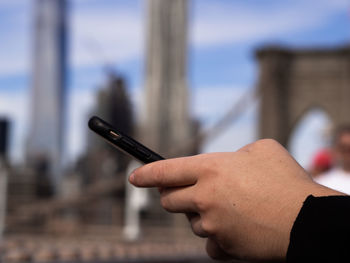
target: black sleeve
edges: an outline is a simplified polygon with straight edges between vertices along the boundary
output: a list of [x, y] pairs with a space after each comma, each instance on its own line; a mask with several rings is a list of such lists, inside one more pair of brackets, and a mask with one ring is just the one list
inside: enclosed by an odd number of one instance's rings
[[317, 197], [310, 195], [305, 201], [293, 225], [290, 237], [290, 242], [287, 254], [287, 263], [304, 262], [350, 262], [350, 196], [339, 196]]

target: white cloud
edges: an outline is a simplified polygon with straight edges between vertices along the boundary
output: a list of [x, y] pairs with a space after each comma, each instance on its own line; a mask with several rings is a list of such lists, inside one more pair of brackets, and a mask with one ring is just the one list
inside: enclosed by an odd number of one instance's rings
[[19, 37], [11, 38], [10, 37], [6, 44], [6, 46], [10, 46], [12, 48], [0, 49], [0, 55], [1, 59], [0, 64], [0, 76], [6, 76], [28, 74], [30, 70], [30, 64], [31, 66], [29, 55], [28, 49], [30, 49], [26, 45], [29, 41], [23, 36]]
[[23, 6], [23, 4], [27, 4], [31, 1], [29, 0], [1, 0], [0, 3], [0, 8], [17, 8]]
[[72, 11], [72, 26], [72, 47], [71, 52], [73, 65], [77, 66], [101, 63], [114, 62], [121, 63], [134, 58], [140, 57], [143, 50], [144, 43], [143, 36], [143, 24], [142, 17], [139, 10], [119, 9], [117, 7], [111, 8], [106, 7], [95, 10], [87, 9]]
[[22, 74], [29, 71], [30, 63], [30, 49], [31, 45], [30, 41], [31, 11], [30, 1], [24, 0], [17, 0], [15, 1], [10, 1], [0, 2], [0, 13], [3, 12], [1, 15], [2, 23], [0, 26], [0, 41], [1, 45], [0, 52], [0, 76], [3, 76], [15, 74]]
[[333, 15], [342, 11], [349, 7], [349, 2], [346, 0], [299, 0], [295, 1], [288, 1], [278, 2], [268, 5], [270, 8], [263, 7], [264, 3], [256, 1], [255, 4], [239, 4], [233, 5], [232, 2], [222, 2], [214, 1], [209, 4], [201, 4], [198, 2], [193, 23], [191, 30], [191, 41], [195, 47], [207, 47], [227, 44], [242, 43], [249, 41], [258, 41], [288, 33], [308, 30], [323, 24]]
[[[203, 2], [199, 1], [193, 6], [197, 9], [190, 13], [195, 15], [190, 30], [190, 41], [196, 47], [214, 47], [220, 45], [258, 41], [287, 33], [307, 30], [326, 23], [331, 16], [349, 8], [349, 0], [297, 0], [293, 1], [273, 2], [269, 1], [268, 8], [258, 1], [247, 3], [226, 1], [209, 1]], [[110, 62], [121, 63], [139, 58], [143, 55], [144, 43], [145, 20], [144, 11], [137, 3], [129, 7], [114, 5], [100, 5], [94, 8], [76, 8], [72, 8], [69, 13], [69, 22], [71, 26], [70, 55], [73, 66], [80, 66]], [[3, 22], [9, 28], [14, 29], [0, 36], [0, 42], [5, 43], [5, 48], [0, 48], [0, 75], [15, 74], [26, 72], [30, 69], [31, 33], [30, 27], [32, 23], [31, 19], [32, 11], [28, 12], [32, 1], [26, 0], [4, 1], [0, 2], [1, 11], [11, 10], [12, 18], [5, 17]], [[77, 0], [73, 2], [84, 3]], [[96, 6], [97, 1], [93, 1]]]

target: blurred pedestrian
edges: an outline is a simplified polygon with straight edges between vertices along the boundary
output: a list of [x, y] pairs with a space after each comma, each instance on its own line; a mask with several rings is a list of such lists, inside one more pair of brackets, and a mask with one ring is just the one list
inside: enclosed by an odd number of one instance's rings
[[323, 174], [331, 169], [333, 165], [333, 159], [331, 150], [327, 149], [322, 149], [316, 153], [312, 160], [312, 164], [311, 166], [310, 173], [312, 176], [314, 178], [322, 174]]
[[334, 167], [328, 171], [316, 177], [315, 181], [323, 185], [344, 193], [350, 194], [350, 124], [341, 126], [337, 129], [334, 135], [333, 143], [332, 152], [334, 163]]

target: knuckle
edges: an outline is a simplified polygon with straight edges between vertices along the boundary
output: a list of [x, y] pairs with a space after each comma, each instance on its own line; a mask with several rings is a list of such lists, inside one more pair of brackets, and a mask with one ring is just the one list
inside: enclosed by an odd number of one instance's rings
[[276, 140], [268, 138], [269, 139], [261, 139], [252, 144], [253, 149], [257, 149], [258, 150], [264, 148], [269, 148], [278, 146], [279, 144]]
[[200, 167], [200, 171], [199, 176], [201, 177], [208, 176], [212, 176], [216, 175], [216, 174], [219, 169], [220, 165], [222, 165], [222, 163], [220, 163], [221, 158], [216, 158], [218, 154], [217, 152], [215, 155], [215, 156], [212, 154], [202, 154], [198, 160], [198, 167]]
[[208, 237], [208, 236], [203, 229], [200, 229], [202, 228], [195, 225], [191, 225], [192, 230], [195, 235], [199, 237], [205, 238]]
[[164, 178], [164, 165], [160, 163], [156, 165], [153, 165], [151, 168], [151, 173], [153, 177], [155, 185], [162, 185]]
[[171, 202], [167, 196], [163, 196], [162, 198], [161, 196], [160, 202], [162, 207], [166, 210], [170, 212], [171, 210]]
[[209, 205], [206, 200], [205, 200], [198, 195], [194, 197], [193, 200], [194, 205], [197, 211], [202, 212], [204, 212], [208, 210], [209, 206]]
[[203, 219], [201, 223], [201, 227], [204, 232], [209, 236], [212, 236], [216, 234], [216, 229], [214, 225], [210, 221]]
[[201, 220], [201, 216], [197, 216], [191, 219], [191, 227], [194, 234], [198, 236], [203, 238], [208, 237], [208, 234], [203, 230]]

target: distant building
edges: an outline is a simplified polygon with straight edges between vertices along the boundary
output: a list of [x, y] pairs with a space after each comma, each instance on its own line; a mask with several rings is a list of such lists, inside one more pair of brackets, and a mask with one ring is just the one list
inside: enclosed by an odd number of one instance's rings
[[6, 164], [7, 155], [8, 135], [9, 121], [5, 118], [0, 118], [0, 243], [2, 240], [5, 227], [5, 223], [7, 204], [7, 192], [8, 172], [8, 168]]
[[[134, 132], [134, 119], [132, 109], [131, 101], [128, 92], [126, 83], [125, 78], [118, 74], [110, 71], [106, 84], [98, 91], [96, 99], [96, 106], [94, 110], [94, 113], [103, 119], [104, 119], [123, 132], [130, 135]], [[99, 138], [95, 136], [95, 134], [91, 137], [99, 139], [93, 140], [89, 140], [89, 147], [95, 148], [99, 146], [104, 146], [107, 144]]]
[[30, 128], [27, 146], [27, 156], [30, 164], [45, 169], [50, 178], [51, 183], [57, 191], [60, 184], [63, 141], [65, 83], [66, 79], [66, 0], [36, 0], [34, 9], [35, 13], [34, 25], [35, 29], [34, 42], [34, 54], [32, 91], [31, 116]]
[[187, 79], [187, 38], [188, 0], [174, 0], [170, 1], [156, 0], [149, 0], [148, 3], [147, 53], [146, 70], [146, 104], [144, 124], [144, 131], [141, 137], [151, 148], [166, 156], [185, 155], [191, 153], [188, 149], [177, 151], [172, 151], [177, 147], [186, 143], [193, 136], [192, 125], [189, 113], [189, 99]]
[[0, 158], [2, 158], [6, 159], [8, 151], [8, 141], [9, 135], [8, 137], [9, 129], [9, 121], [5, 118], [0, 118]]

